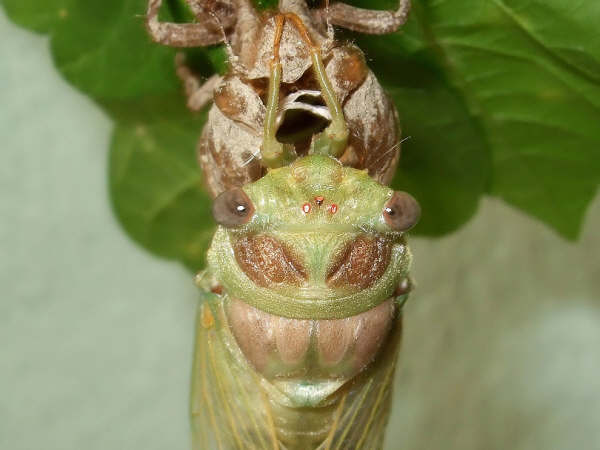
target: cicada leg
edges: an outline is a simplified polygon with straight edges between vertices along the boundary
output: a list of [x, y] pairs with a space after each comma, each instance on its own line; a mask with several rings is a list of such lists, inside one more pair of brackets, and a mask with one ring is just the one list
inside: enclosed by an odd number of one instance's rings
[[221, 83], [223, 77], [219, 75], [214, 75], [203, 81], [196, 75], [186, 63], [184, 53], [177, 53], [175, 60], [176, 66], [176, 74], [183, 83], [185, 92], [187, 99], [187, 105], [190, 110], [195, 112], [199, 111], [212, 101], [215, 88]]
[[288, 144], [283, 144], [277, 140], [276, 136], [277, 126], [277, 115], [279, 104], [279, 96], [282, 72], [282, 66], [279, 57], [279, 49], [284, 23], [284, 16], [280, 15], [276, 17], [276, 24], [273, 55], [270, 70], [268, 97], [264, 122], [264, 128], [263, 141], [261, 149], [262, 160], [264, 165], [271, 168], [283, 166], [292, 162], [296, 156], [293, 146]]
[[158, 14], [163, 0], [149, 0], [147, 11], [146, 24], [149, 34], [154, 41], [161, 44], [174, 47], [196, 47], [213, 45], [218, 44], [223, 42], [225, 38], [224, 29], [232, 25], [235, 21], [235, 14], [231, 11], [218, 15], [199, 10], [193, 1], [187, 0], [196, 14], [197, 23], [187, 24], [164, 22], [158, 21]]
[[310, 36], [306, 27], [300, 18], [295, 13], [288, 13], [284, 16], [291, 21], [298, 30], [304, 41], [309, 47], [311, 56], [314, 75], [319, 85], [323, 99], [329, 110], [331, 117], [331, 122], [327, 128], [314, 139], [312, 151], [318, 154], [324, 154], [338, 157], [346, 150], [349, 132], [344, 116], [342, 107], [328, 78], [322, 58], [320, 48], [314, 44]]
[[385, 34], [394, 32], [407, 21], [411, 5], [410, 0], [400, 0], [398, 7], [395, 11], [373, 10], [359, 8], [340, 2], [336, 2], [330, 5], [326, 13], [331, 24], [343, 27], [358, 32], [368, 34]]

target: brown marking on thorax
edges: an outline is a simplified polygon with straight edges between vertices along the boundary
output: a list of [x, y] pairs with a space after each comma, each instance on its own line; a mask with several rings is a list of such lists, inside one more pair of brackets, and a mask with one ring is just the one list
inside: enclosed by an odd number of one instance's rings
[[339, 255], [336, 261], [329, 270], [326, 279], [329, 286], [334, 287], [352, 287], [358, 289], [365, 289], [369, 287], [378, 280], [388, 267], [391, 255], [391, 244], [385, 239], [378, 237], [374, 238], [361, 235], [346, 245], [346, 246]]
[[273, 283], [282, 284], [300, 285], [308, 276], [302, 264], [289, 248], [273, 237], [266, 235], [252, 235], [240, 238], [233, 246], [236, 261], [247, 276], [258, 285], [262, 287], [270, 287]]

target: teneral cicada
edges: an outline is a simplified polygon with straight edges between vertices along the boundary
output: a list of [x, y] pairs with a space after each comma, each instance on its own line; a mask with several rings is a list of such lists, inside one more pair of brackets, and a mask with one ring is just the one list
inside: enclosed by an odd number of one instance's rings
[[411, 257], [403, 233], [417, 221], [420, 208], [409, 194], [394, 191], [374, 181], [365, 171], [345, 167], [331, 156], [311, 155], [296, 160], [291, 165], [269, 171], [261, 180], [223, 193], [215, 200], [213, 211], [219, 226], [208, 255], [209, 269], [197, 278], [204, 291], [198, 314], [192, 397], [192, 416], [196, 449], [208, 449], [211, 444], [226, 449], [380, 449], [389, 412], [392, 381], [401, 331], [401, 308], [410, 287], [408, 276]]
[[148, 0], [147, 27], [151, 37], [158, 43], [176, 47], [196, 47], [224, 43], [229, 52], [229, 71], [223, 76], [215, 75], [202, 83], [180, 56], [177, 71], [185, 84], [189, 108], [199, 110], [212, 100], [212, 105], [198, 145], [198, 156], [209, 191], [215, 196], [225, 190], [257, 180], [265, 173], [260, 151], [268, 98], [268, 83], [278, 16], [282, 14], [292, 14], [303, 22], [303, 32], [291, 20], [284, 23], [278, 46], [281, 66], [279, 97], [280, 106], [273, 124], [279, 140], [292, 145], [296, 155], [307, 155], [312, 135], [326, 127], [332, 120], [319, 80], [315, 73], [311, 49], [306, 42], [307, 36], [322, 55], [324, 72], [330, 81], [330, 89], [339, 102], [349, 129], [348, 145], [339, 156], [344, 165], [368, 170], [370, 176], [387, 185], [394, 175], [400, 152], [400, 134], [396, 109], [365, 62], [363, 53], [355, 45], [335, 39], [332, 26], [340, 26], [364, 33], [379, 34], [395, 31], [406, 19], [410, 5], [409, 0], [400, 0], [397, 11], [378, 11], [359, 9], [340, 2], [310, 2], [315, 5], [309, 8], [305, 0], [280, 0], [277, 11], [257, 13], [250, 0], [222, 0], [216, 1], [186, 0], [196, 17], [196, 22], [184, 24], [158, 22], [158, 12], [163, 0]]

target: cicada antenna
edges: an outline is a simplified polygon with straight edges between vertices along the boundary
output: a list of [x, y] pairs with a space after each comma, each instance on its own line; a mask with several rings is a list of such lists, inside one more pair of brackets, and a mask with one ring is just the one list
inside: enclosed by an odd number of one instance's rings
[[280, 14], [275, 17], [275, 29], [274, 36], [273, 53], [270, 65], [270, 72], [267, 103], [264, 124], [263, 142], [261, 148], [261, 152], [263, 164], [270, 168], [280, 167], [292, 162], [295, 159], [296, 155], [293, 145], [287, 144], [283, 144], [277, 140], [276, 136], [277, 124], [277, 112], [279, 104], [279, 95], [282, 73], [282, 68], [279, 53], [285, 18], [284, 14]]
[[[226, 51], [228, 59], [231, 65], [235, 67], [237, 63], [238, 58], [235, 54], [232, 46], [221, 19], [215, 12], [211, 5], [214, 2], [207, 2], [209, 3], [208, 7], [204, 6], [200, 6], [201, 9], [213, 18], [222, 36], [223, 41]], [[191, 6], [193, 2], [190, 2], [190, 6]]]
[[328, 40], [331, 42], [334, 40], [334, 30], [333, 26], [331, 22], [329, 11], [330, 2], [329, 0], [325, 0], [325, 16]]
[[387, 150], [381, 154], [379, 156], [371, 165], [374, 166], [382, 159], [389, 154], [395, 151], [401, 144], [410, 139], [411, 139], [411, 136], [406, 136], [406, 137], [400, 140], [400, 141], [393, 145]]

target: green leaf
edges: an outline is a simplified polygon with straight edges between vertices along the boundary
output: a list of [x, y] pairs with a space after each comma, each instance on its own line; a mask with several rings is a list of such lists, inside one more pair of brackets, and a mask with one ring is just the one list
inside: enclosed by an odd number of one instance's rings
[[253, 0], [253, 2], [257, 9], [260, 10], [274, 9], [277, 7], [278, 1], [279, 0]]
[[[464, 114], [454, 116], [457, 122], [469, 121], [483, 136], [479, 141], [450, 142], [444, 133], [426, 144], [432, 154], [445, 144], [447, 153], [463, 155], [462, 164], [471, 167], [461, 146], [475, 146], [474, 152], [491, 154], [490, 193], [541, 219], [567, 238], [577, 238], [588, 203], [596, 194], [600, 176], [600, 38], [597, 29], [600, 18], [600, 3], [593, 0], [583, 0], [575, 7], [561, 0], [540, 1], [522, 0], [428, 0], [414, 3], [411, 22], [402, 33], [381, 37], [358, 38], [370, 57], [378, 61], [394, 60], [396, 64], [377, 63], [377, 73], [385, 78], [424, 60], [440, 74], [440, 78], [464, 105]], [[445, 180], [428, 180], [428, 184], [420, 186], [441, 204], [454, 204], [454, 186], [444, 194]], [[415, 173], [415, 159], [423, 146], [411, 139], [404, 148], [403, 172]], [[405, 101], [396, 101], [406, 123], [405, 134], [416, 135], [413, 110], [416, 105]], [[428, 106], [433, 124], [438, 114], [445, 115], [448, 103], [441, 104], [434, 93], [417, 111]], [[388, 82], [404, 90], [412, 81], [399, 77]], [[423, 231], [431, 233], [431, 225], [425, 222]], [[439, 161], [445, 172], [449, 161]]]
[[[386, 36], [351, 35], [365, 51], [374, 70], [398, 106], [405, 139], [401, 163], [393, 186], [413, 193], [423, 205], [423, 218], [415, 232], [435, 236], [455, 230], [475, 213], [480, 198], [485, 194], [497, 196], [548, 224], [569, 239], [578, 235], [586, 209], [600, 182], [600, 62], [600, 1], [579, 0], [576, 5], [562, 0], [414, 0], [410, 19], [400, 32]], [[200, 268], [212, 230], [209, 197], [204, 193], [194, 154], [204, 118], [187, 112], [173, 65], [175, 51], [149, 42], [143, 23], [147, 0], [106, 0], [99, 2], [84, 0], [1, 0], [12, 20], [35, 31], [50, 33], [52, 53], [58, 69], [72, 84], [100, 104], [116, 122], [111, 154], [110, 181], [114, 210], [129, 235], [156, 254], [185, 262], [189, 267]], [[226, 69], [223, 48], [188, 50], [188, 61], [203, 75]], [[161, 16], [163, 20], [187, 21], [190, 13], [181, 0], [166, 0]], [[353, 3], [369, 8], [392, 9], [397, 0], [362, 0]], [[256, 0], [261, 8], [273, 8], [274, 0]]]
[[57, 67], [70, 82], [84, 92], [96, 99], [128, 99], [174, 91], [178, 89], [178, 83], [173, 70], [174, 50], [151, 45], [145, 30], [143, 18], [145, 10], [145, 2], [137, 0], [104, 0], [100, 2], [92, 1], [71, 0], [67, 9], [67, 17], [54, 30], [52, 38], [52, 51]]
[[434, 236], [451, 232], [468, 220], [475, 213], [480, 198], [486, 191], [490, 176], [490, 154], [487, 148], [483, 131], [470, 114], [459, 92], [446, 80], [442, 71], [431, 62], [435, 56], [431, 50], [419, 43], [419, 30], [412, 21], [407, 27], [417, 39], [394, 42], [390, 39], [369, 41], [368, 56], [394, 53], [407, 63], [389, 65], [384, 58], [373, 58], [371, 65], [389, 94], [395, 102], [399, 111], [403, 138], [400, 167], [391, 186], [412, 193], [422, 206], [422, 219], [412, 233]]
[[161, 257], [181, 260], [192, 269], [196, 270], [202, 267], [214, 228], [210, 215], [211, 200], [202, 187], [202, 180], [196, 164], [195, 147], [198, 134], [206, 117], [191, 117], [183, 107], [179, 98], [177, 102], [165, 102], [160, 98], [141, 105], [145, 111], [136, 117], [123, 118], [118, 124], [113, 137], [110, 158], [110, 190], [115, 213], [129, 234], [142, 245]]
[[36, 0], [3, 0], [3, 4], [6, 13], [16, 24], [40, 33], [48, 33], [58, 23], [65, 19], [68, 13], [65, 7], [69, 0], [46, 0], [42, 1]]
[[[110, 192], [115, 213], [128, 234], [136, 241], [157, 255], [182, 261], [195, 271], [202, 266], [214, 228], [209, 212], [211, 202], [202, 188], [202, 181], [195, 157], [195, 146], [206, 116], [195, 116], [185, 109], [181, 85], [175, 76], [174, 65], [175, 50], [152, 44], [144, 27], [145, 0], [106, 0], [100, 3], [77, 0], [50, 1], [37, 5], [19, 0], [4, 0], [3, 4], [14, 21], [32, 29], [50, 33], [52, 53], [59, 71], [76, 87], [91, 97], [111, 115], [116, 125], [111, 147], [110, 166]], [[223, 68], [223, 54], [217, 49], [191, 50], [188, 56], [194, 68], [205, 75], [212, 73], [211, 67]], [[171, 17], [166, 7], [160, 16], [167, 21]]]
[[[433, 81], [425, 89], [416, 88], [394, 88], [389, 91], [398, 105], [411, 105], [410, 114], [404, 113], [402, 122], [406, 133], [401, 164], [392, 186], [411, 193], [417, 198], [422, 208], [422, 219], [412, 233], [435, 236], [444, 234], [456, 229], [466, 221], [475, 213], [481, 196], [485, 191], [489, 176], [489, 154], [485, 151], [481, 151], [484, 138], [480, 130], [469, 120], [464, 107], [453, 93]], [[432, 117], [430, 106], [432, 101], [437, 101], [440, 106]]]

